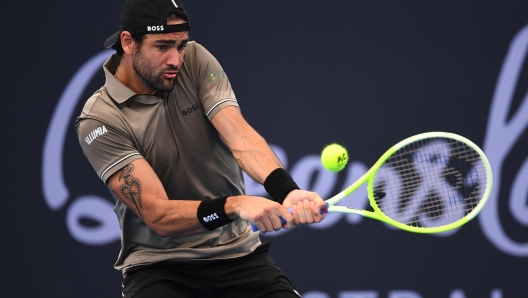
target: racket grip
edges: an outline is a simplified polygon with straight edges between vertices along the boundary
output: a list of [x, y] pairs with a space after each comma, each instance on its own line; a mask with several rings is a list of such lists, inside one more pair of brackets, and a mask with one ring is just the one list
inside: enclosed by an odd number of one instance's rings
[[[255, 232], [259, 230], [253, 223], [250, 223], [251, 227], [253, 232]], [[328, 207], [329, 206], [327, 202], [326, 204], [326, 209], [322, 210], [320, 210], [320, 214], [322, 214], [327, 213]], [[282, 224], [284, 224], [287, 222], [281, 217], [280, 219]], [[287, 210], [291, 213], [292, 213], [292, 208], [288, 208]]]
[[[258, 227], [257, 227], [252, 223], [250, 223], [251, 227], [253, 232], [259, 231]], [[281, 217], [280, 216], [281, 223], [284, 224], [287, 222]], [[288, 212], [292, 213], [292, 209], [291, 208], [287, 208]]]

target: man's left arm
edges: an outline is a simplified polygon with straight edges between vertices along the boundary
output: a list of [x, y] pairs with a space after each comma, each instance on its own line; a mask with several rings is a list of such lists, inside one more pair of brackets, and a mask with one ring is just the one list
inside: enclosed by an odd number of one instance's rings
[[[239, 108], [235, 106], [227, 106], [219, 111], [211, 120], [212, 123], [225, 141], [235, 158], [240, 167], [254, 180], [262, 184], [270, 174], [275, 170], [283, 167], [280, 161], [264, 139], [247, 123], [243, 117]], [[288, 193], [283, 202], [283, 206], [292, 209], [295, 220], [295, 224], [301, 224], [319, 222], [325, 217], [319, 212], [325, 208], [325, 203], [317, 193], [313, 192], [295, 189]]]

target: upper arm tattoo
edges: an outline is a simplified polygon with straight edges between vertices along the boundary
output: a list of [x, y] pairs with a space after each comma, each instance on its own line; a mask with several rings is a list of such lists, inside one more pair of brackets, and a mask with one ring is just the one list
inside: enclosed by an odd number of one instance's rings
[[123, 183], [119, 187], [121, 193], [127, 201], [132, 204], [128, 204], [143, 220], [142, 209], [141, 184], [139, 179], [131, 175], [134, 169], [134, 164], [129, 164], [120, 170], [119, 182], [123, 178]]

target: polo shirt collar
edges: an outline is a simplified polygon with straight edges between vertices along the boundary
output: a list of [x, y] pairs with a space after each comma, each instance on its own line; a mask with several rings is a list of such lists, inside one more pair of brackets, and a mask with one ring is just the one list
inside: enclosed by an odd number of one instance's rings
[[124, 102], [130, 98], [137, 95], [137, 94], [120, 82], [114, 75], [120, 63], [121, 58], [118, 54], [113, 54], [105, 63], [103, 67], [106, 79], [105, 85], [104, 85], [109, 94], [112, 98], [114, 100], [120, 104]]

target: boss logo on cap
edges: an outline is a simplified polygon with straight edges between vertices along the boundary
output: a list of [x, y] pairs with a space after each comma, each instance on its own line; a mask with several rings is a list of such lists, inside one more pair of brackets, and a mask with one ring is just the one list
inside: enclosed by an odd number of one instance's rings
[[160, 26], [147, 26], [147, 31], [152, 32], [164, 31], [164, 26], [162, 25]]

